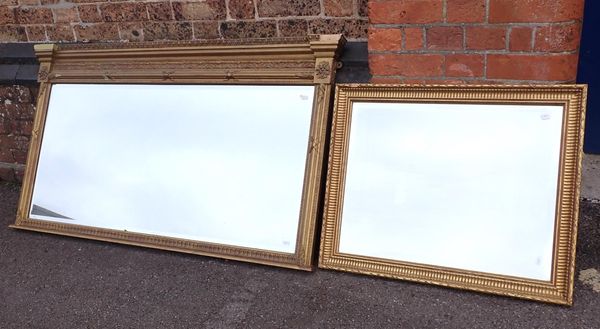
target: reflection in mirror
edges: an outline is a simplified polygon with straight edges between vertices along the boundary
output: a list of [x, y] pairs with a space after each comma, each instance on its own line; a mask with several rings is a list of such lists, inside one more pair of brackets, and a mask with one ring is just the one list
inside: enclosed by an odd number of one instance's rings
[[56, 84], [52, 86], [29, 216], [35, 219], [104, 228], [291, 253], [295, 251], [313, 100], [314, 86], [188, 85], [134, 85]]
[[353, 104], [339, 251], [345, 253], [547, 281], [551, 280], [557, 190], [563, 107], [548, 105], [494, 105], [381, 103], [357, 102]]

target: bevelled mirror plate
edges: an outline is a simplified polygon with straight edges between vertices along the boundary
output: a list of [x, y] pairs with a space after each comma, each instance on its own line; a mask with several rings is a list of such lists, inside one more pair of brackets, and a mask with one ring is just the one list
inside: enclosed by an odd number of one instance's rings
[[56, 84], [52, 87], [29, 215], [33, 219], [158, 235], [290, 253], [295, 249], [314, 86], [136, 85]]
[[339, 85], [336, 92], [320, 260], [321, 267], [436, 284], [564, 304], [572, 304], [573, 271], [576, 235], [583, 123], [586, 86], [439, 86]]
[[246, 44], [240, 42], [141, 44], [107, 46], [99, 45], [43, 45], [36, 48], [41, 64], [39, 101], [17, 220], [12, 227], [239, 260], [306, 270], [311, 270], [317, 212], [324, 160], [325, 131], [336, 58], [344, 38], [332, 35], [275, 40], [248, 40]]

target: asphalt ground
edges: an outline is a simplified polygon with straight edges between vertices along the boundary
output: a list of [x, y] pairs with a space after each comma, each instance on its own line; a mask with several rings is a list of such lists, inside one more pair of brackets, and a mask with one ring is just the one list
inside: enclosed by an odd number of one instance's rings
[[[575, 279], [574, 306], [567, 307], [427, 285], [317, 269], [311, 273], [179, 253], [11, 229], [7, 226], [14, 222], [20, 186], [0, 181], [0, 328], [304, 328], [528, 328], [571, 328], [600, 329], [600, 290], [596, 292], [592, 283]], [[588, 274], [600, 269], [600, 204], [594, 201], [582, 200], [577, 260], [577, 277], [582, 270]]]

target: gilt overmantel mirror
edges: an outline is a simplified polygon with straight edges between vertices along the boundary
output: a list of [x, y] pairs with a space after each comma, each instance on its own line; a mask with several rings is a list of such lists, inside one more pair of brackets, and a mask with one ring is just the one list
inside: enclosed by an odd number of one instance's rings
[[570, 305], [572, 301], [586, 87], [579, 85], [533, 86], [422, 86], [385, 85], [337, 85], [334, 108], [319, 267], [441, 285]]
[[15, 228], [143, 246], [307, 270], [311, 270], [317, 212], [323, 172], [326, 129], [332, 89], [339, 51], [345, 40], [339, 35], [316, 35], [302, 38], [174, 43], [38, 45], [34, 48], [41, 64], [39, 73], [40, 91], [28, 160]]

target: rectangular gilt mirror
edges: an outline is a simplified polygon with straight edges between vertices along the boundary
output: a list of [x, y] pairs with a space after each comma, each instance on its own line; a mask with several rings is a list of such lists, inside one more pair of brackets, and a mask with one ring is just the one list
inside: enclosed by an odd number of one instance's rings
[[446, 86], [338, 85], [335, 102], [319, 267], [448, 286], [570, 305], [572, 298], [586, 87], [579, 85], [542, 86]]
[[323, 170], [326, 127], [336, 60], [343, 38], [337, 34], [299, 38], [237, 42], [94, 45], [43, 45], [35, 47], [41, 63], [39, 101], [17, 220], [13, 227], [18, 228], [233, 259], [307, 270], [311, 270], [317, 210]]

